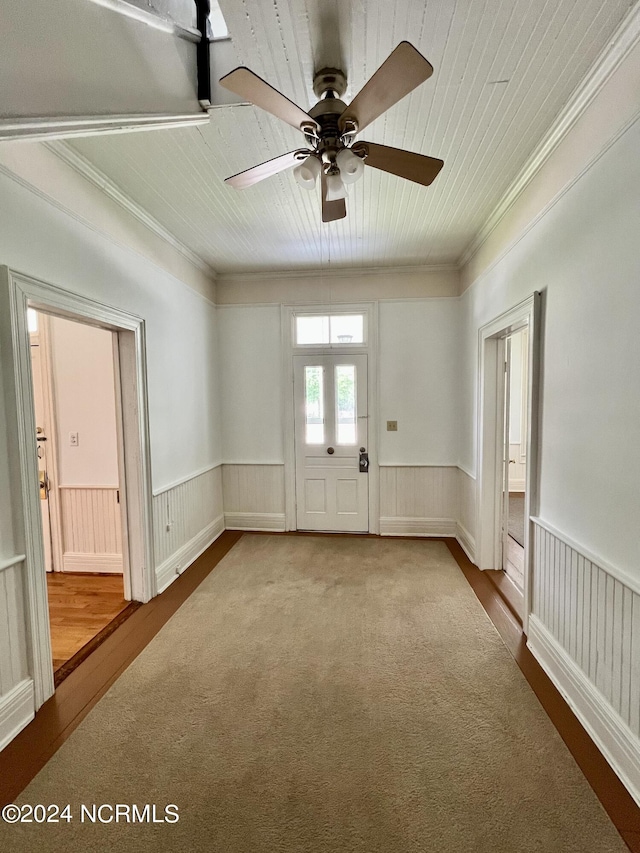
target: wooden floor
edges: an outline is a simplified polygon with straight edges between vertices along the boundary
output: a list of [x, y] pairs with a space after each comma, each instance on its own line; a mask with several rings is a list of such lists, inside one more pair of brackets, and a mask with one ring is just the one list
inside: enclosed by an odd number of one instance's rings
[[[177, 609], [242, 536], [239, 532], [226, 531], [203, 555], [162, 594], [138, 609], [101, 644], [98, 649], [77, 667], [39, 711], [35, 718], [0, 754], [0, 806], [11, 803], [74, 730], [133, 659], [137, 656]], [[640, 853], [640, 809], [527, 647], [520, 623], [487, 572], [481, 572], [471, 563], [456, 540], [445, 539], [446, 544], [530, 685], [632, 853]]]
[[58, 670], [82, 648], [98, 634], [130, 604], [124, 598], [123, 575], [100, 575], [77, 573], [49, 572], [47, 578], [49, 611], [54, 672]]
[[518, 588], [522, 590], [524, 586], [524, 548], [509, 535], [507, 538], [507, 545], [506, 549], [504, 570], [507, 575]]

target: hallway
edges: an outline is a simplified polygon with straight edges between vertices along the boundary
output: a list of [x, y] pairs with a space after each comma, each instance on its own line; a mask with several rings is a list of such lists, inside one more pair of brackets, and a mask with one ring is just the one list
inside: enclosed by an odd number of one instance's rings
[[106, 832], [110, 849], [257, 851], [461, 851], [623, 851], [627, 849], [481, 606], [444, 541], [323, 536], [277, 536], [244, 534], [20, 796], [17, 803], [70, 802], [72, 813], [80, 813], [80, 803], [155, 803], [160, 816], [168, 803], [179, 807], [180, 821], [162, 826], [130, 825], [90, 826], [77, 820], [55, 825], [2, 826], [2, 837], [13, 850], [83, 850]]

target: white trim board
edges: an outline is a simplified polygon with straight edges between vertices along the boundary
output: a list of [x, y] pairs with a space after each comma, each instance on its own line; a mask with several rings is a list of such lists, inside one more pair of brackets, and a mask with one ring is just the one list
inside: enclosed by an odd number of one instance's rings
[[178, 239], [156, 219], [117, 185], [103, 172], [94, 165], [86, 158], [62, 140], [54, 142], [44, 142], [45, 146], [64, 162], [146, 226], [150, 230], [184, 256], [195, 266], [216, 280], [216, 272], [210, 265]]
[[380, 536], [387, 536], [453, 537], [457, 534], [458, 522], [452, 518], [431, 518], [409, 517], [394, 517], [380, 517]]
[[202, 554], [225, 530], [224, 516], [220, 515], [213, 521], [169, 557], [156, 569], [157, 589], [159, 595]]
[[18, 683], [5, 695], [0, 698], [0, 752], [23, 729], [35, 718], [34, 682], [30, 677]]
[[592, 683], [567, 654], [535, 615], [531, 614], [529, 618], [529, 629], [527, 646], [564, 698], [638, 805], [640, 805], [640, 743], [638, 739]]
[[82, 116], [64, 117], [48, 116], [0, 119], [0, 140], [27, 140], [32, 141], [58, 139], [63, 139], [75, 136], [86, 136], [149, 130], [186, 127], [205, 123], [210, 119], [206, 112], [189, 114], [125, 114], [102, 117], [98, 116]]
[[191, 474], [185, 476], [167, 485], [160, 487], [152, 492], [153, 497], [157, 497], [187, 482], [212, 471], [226, 463], [219, 462], [205, 467]]
[[[218, 279], [222, 283], [240, 283], [244, 281], [295, 279], [300, 278], [316, 278], [320, 279], [365, 276], [390, 276], [406, 274], [425, 274], [441, 272], [459, 272], [459, 264], [453, 263], [449, 264], [402, 266], [343, 267], [333, 268], [330, 271], [318, 268], [300, 269], [270, 270], [265, 272], [255, 271], [228, 273], [220, 273]], [[450, 297], [432, 297], [436, 298], [452, 298]]]
[[15, 555], [11, 557], [4, 560], [0, 560], [0, 572], [10, 568], [21, 563], [25, 561], [26, 557], [23, 553], [22, 555]]
[[533, 524], [545, 530], [553, 536], [580, 554], [592, 563], [600, 568], [612, 577], [618, 580], [636, 594], [640, 595], [640, 578], [635, 577], [630, 573], [616, 566], [599, 556], [589, 550], [539, 517], [533, 515], [530, 520]]
[[185, 27], [172, 21], [161, 18], [155, 13], [149, 12], [124, 0], [88, 0], [90, 2], [142, 23], [153, 28], [196, 43], [201, 40], [201, 32], [194, 27]]
[[455, 537], [469, 559], [474, 565], [476, 564], [475, 551], [475, 539], [464, 526], [458, 521], [456, 524], [456, 532]]
[[588, 73], [575, 90], [567, 103], [525, 164], [481, 229], [463, 252], [458, 262], [460, 267], [466, 265], [477, 252], [525, 189], [586, 110], [629, 53], [640, 40], [640, 3], [636, 3], [623, 20]]
[[63, 572], [86, 573], [98, 573], [123, 574], [123, 558], [122, 554], [114, 553], [97, 553], [63, 552]]
[[254, 513], [232, 512], [224, 514], [225, 529], [230, 530], [259, 531], [258, 532], [285, 532], [285, 513]]

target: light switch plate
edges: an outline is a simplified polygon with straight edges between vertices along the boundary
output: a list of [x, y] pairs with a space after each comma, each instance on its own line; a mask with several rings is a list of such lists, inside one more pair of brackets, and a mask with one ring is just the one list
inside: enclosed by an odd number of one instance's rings
[[387, 421], [387, 431], [397, 431], [398, 428], [397, 421], [393, 420], [394, 421]]

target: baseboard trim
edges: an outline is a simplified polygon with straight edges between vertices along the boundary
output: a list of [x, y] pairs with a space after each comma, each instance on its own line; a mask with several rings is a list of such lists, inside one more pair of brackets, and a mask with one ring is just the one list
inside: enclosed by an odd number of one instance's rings
[[640, 741], [592, 683], [534, 614], [529, 616], [527, 646], [552, 681], [638, 805], [640, 805]]
[[475, 565], [475, 539], [464, 526], [460, 522], [456, 522], [456, 538], [471, 562]]
[[0, 698], [0, 751], [24, 728], [35, 718], [35, 696], [33, 679], [29, 678], [20, 682], [4, 696]]
[[73, 572], [102, 573], [107, 573], [122, 574], [123, 570], [123, 558], [121, 554], [113, 553], [97, 553], [65, 552], [63, 555], [63, 571]]
[[158, 566], [156, 570], [157, 586], [157, 594], [161, 593], [178, 577], [221, 535], [225, 528], [225, 521], [224, 516], [220, 515], [195, 536]]
[[285, 513], [253, 513], [233, 512], [224, 514], [226, 530], [269, 531], [285, 532]]
[[380, 535], [387, 536], [436, 536], [455, 537], [457, 522], [451, 518], [392, 517], [380, 517]]
[[510, 479], [509, 484], [509, 491], [512, 492], [524, 493], [526, 488], [526, 483], [525, 479]]

